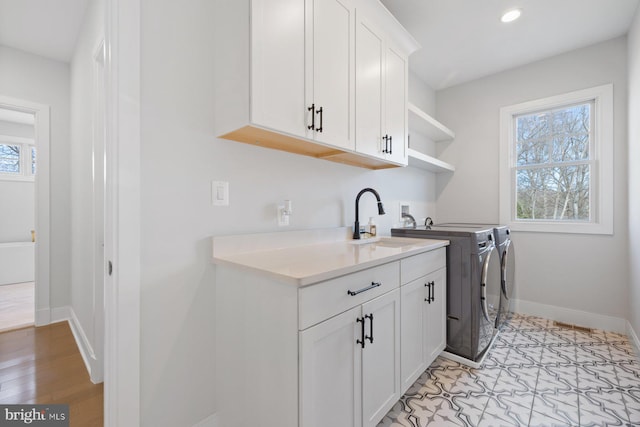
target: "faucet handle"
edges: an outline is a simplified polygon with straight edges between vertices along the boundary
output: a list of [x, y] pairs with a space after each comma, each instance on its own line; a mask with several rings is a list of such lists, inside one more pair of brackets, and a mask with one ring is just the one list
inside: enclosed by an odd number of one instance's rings
[[431, 217], [426, 217], [425, 220], [425, 227], [429, 228], [434, 225], [433, 221]]

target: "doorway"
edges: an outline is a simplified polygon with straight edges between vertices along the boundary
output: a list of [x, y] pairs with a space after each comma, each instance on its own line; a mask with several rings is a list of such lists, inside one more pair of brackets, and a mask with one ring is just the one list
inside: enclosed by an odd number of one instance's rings
[[32, 113], [6, 108], [0, 108], [0, 198], [3, 202], [3, 207], [0, 211], [0, 332], [33, 325], [35, 313], [34, 294], [35, 262], [35, 187], [34, 178], [36, 170], [35, 117]]
[[50, 323], [49, 297], [49, 138], [49, 107], [23, 100], [0, 96], [0, 196], [3, 200], [3, 208], [0, 212], [0, 264], [0, 318], [0, 332], [36, 324]]

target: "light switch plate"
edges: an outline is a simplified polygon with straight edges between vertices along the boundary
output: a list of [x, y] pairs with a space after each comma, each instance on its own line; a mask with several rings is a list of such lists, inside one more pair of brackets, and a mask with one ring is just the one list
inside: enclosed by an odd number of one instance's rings
[[229, 183], [225, 181], [212, 181], [211, 192], [212, 204], [215, 206], [229, 206]]

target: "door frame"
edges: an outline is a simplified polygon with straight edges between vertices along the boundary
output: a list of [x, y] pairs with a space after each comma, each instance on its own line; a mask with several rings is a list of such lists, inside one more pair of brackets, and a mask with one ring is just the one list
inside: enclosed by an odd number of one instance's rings
[[36, 233], [35, 252], [35, 290], [34, 305], [35, 313], [34, 320], [36, 326], [48, 325], [51, 321], [50, 294], [50, 107], [47, 105], [0, 95], [0, 108], [15, 110], [35, 114], [35, 144], [37, 151], [37, 172], [34, 178], [35, 226]]
[[105, 255], [108, 271], [113, 265], [113, 273], [105, 275], [105, 380], [104, 384], [105, 426], [140, 426], [140, 223], [140, 148], [140, 0], [106, 0], [105, 44], [106, 110], [106, 131], [105, 148], [106, 152], [105, 231]]

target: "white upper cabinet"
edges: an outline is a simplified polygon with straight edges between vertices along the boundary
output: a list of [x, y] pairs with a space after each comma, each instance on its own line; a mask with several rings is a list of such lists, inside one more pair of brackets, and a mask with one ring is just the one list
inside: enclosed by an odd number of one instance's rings
[[251, 4], [251, 120], [254, 124], [305, 138], [307, 133], [304, 125], [306, 117], [305, 110], [305, 27], [304, 2], [299, 0], [253, 0]]
[[[218, 136], [227, 139], [372, 169], [379, 169], [406, 165], [407, 129], [406, 115], [407, 57], [419, 46], [378, 0], [246, 0], [228, 1], [219, 0], [220, 12], [212, 19], [218, 33], [214, 42], [216, 65], [214, 72], [216, 95], [214, 117]], [[356, 57], [361, 58], [361, 65], [356, 65]]]
[[[318, 141], [351, 150], [355, 148], [353, 123], [354, 101], [353, 79], [354, 57], [354, 6], [352, 0], [306, 0], [307, 8], [307, 54], [306, 95], [308, 116], [307, 127], [313, 125], [308, 137]], [[313, 115], [309, 109], [313, 108]]]
[[356, 11], [356, 151], [402, 165], [407, 165], [408, 132], [407, 127], [407, 104], [408, 56], [417, 46], [413, 40], [386, 10], [374, 2], [362, 2]]

